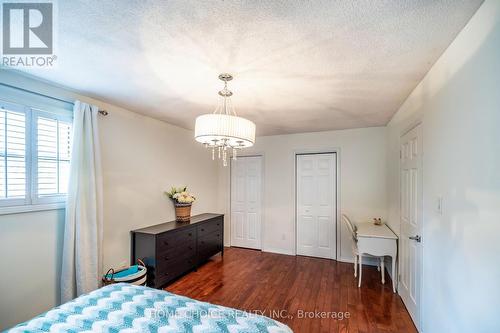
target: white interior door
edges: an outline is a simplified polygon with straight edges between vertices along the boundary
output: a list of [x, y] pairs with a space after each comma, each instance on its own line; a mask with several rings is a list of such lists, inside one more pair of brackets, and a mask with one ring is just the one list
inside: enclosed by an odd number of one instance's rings
[[422, 243], [420, 237], [422, 233], [422, 140], [421, 125], [419, 125], [401, 137], [401, 160], [400, 167], [401, 171], [400, 190], [401, 195], [400, 204], [401, 225], [400, 246], [400, 278], [398, 290], [416, 326], [419, 330], [420, 318], [420, 295], [422, 267]]
[[253, 156], [251, 157], [240, 157], [236, 160], [231, 160], [231, 245], [233, 246], [257, 249], [261, 249], [261, 215], [262, 175], [262, 156]]
[[333, 259], [336, 259], [336, 153], [328, 153], [326, 154], [310, 154], [296, 155], [296, 183], [297, 187], [296, 198], [297, 240], [297, 254], [302, 255]]

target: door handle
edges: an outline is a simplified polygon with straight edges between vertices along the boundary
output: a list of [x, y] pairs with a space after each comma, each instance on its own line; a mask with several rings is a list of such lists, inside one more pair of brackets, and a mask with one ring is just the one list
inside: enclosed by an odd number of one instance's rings
[[420, 243], [421, 241], [421, 236], [419, 235], [415, 235], [417, 236], [413, 236], [407, 237], [411, 240], [413, 240]]

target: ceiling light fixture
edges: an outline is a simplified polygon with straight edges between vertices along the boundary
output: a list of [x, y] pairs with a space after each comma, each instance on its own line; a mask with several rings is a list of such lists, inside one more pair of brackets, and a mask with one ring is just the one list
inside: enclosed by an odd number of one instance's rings
[[231, 97], [233, 94], [227, 87], [227, 82], [232, 80], [233, 76], [227, 73], [219, 74], [219, 79], [224, 82], [224, 88], [218, 92], [220, 99], [219, 103], [215, 110], [212, 114], [205, 114], [197, 117], [195, 124], [195, 140], [203, 144], [208, 148], [212, 148], [212, 159], [215, 160], [216, 150], [219, 159], [223, 159], [223, 165], [227, 167], [228, 154], [228, 150], [232, 150], [233, 159], [236, 160], [237, 156], [237, 150], [244, 148], [251, 147], [255, 141], [255, 124], [251, 121], [241, 117], [238, 117], [232, 104]]

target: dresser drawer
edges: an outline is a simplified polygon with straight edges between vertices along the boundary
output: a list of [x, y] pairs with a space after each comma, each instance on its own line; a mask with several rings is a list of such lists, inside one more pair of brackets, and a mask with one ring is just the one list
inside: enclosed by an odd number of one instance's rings
[[202, 224], [197, 227], [198, 237], [202, 238], [203, 237], [209, 234], [216, 232], [221, 232], [223, 223], [222, 220], [218, 219], [214, 219], [214, 220], [209, 221]]
[[156, 259], [156, 266], [158, 266], [179, 260], [184, 258], [195, 257], [196, 255], [196, 240], [191, 238], [187, 243], [181, 244], [174, 248], [170, 248], [163, 252], [157, 254]]
[[190, 257], [180, 258], [171, 262], [165, 262], [158, 265], [155, 274], [155, 286], [159, 287], [174, 279], [191, 270], [195, 268], [196, 263], [196, 259], [195, 255]]
[[222, 250], [222, 231], [216, 231], [202, 237], [198, 239], [198, 261], [202, 261], [206, 260], [217, 253]]
[[186, 244], [191, 244], [191, 242], [195, 243], [196, 237], [196, 228], [188, 228], [188, 229], [176, 231], [175, 232], [160, 234], [157, 238], [157, 243], [156, 245], [158, 253], [163, 253], [169, 250], [177, 248]]

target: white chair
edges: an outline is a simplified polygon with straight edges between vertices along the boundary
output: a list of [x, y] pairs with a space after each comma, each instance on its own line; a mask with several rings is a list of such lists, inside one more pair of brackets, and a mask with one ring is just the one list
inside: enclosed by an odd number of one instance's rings
[[[362, 265], [362, 261], [359, 255], [358, 247], [357, 246], [357, 242], [356, 227], [347, 216], [346, 214], [342, 214], [342, 219], [348, 230], [349, 230], [352, 241], [352, 252], [354, 259], [354, 277], [357, 277], [358, 269], [358, 261], [359, 263], [359, 271], [360, 275], [361, 275]], [[386, 283], [385, 282], [384, 269], [384, 257], [377, 257], [365, 254], [365, 256], [377, 258], [380, 260], [377, 267], [378, 271], [381, 271], [381, 276], [382, 284]], [[360, 287], [361, 283], [361, 276], [360, 276], [358, 287]]]

